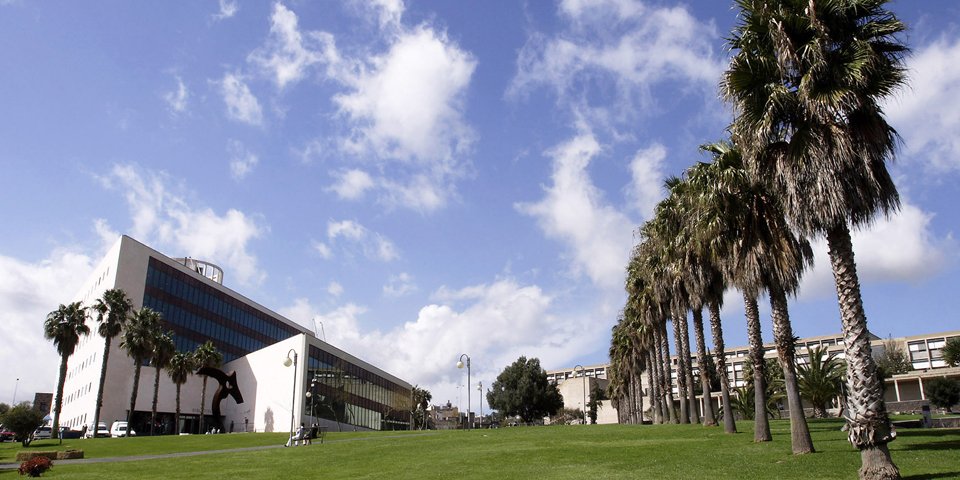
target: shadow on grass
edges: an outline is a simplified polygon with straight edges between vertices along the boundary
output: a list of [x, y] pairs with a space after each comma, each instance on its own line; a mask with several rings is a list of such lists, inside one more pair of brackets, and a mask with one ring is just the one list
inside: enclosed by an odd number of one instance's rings
[[960, 439], [960, 429], [952, 428], [927, 428], [925, 429], [898, 429], [897, 432], [898, 437], [934, 437], [953, 436]]
[[902, 480], [926, 480], [937, 479], [952, 478], [956, 478], [960, 477], [960, 472], [955, 471], [953, 472], [948, 472], [932, 474], [926, 474], [914, 475], [902, 477]]

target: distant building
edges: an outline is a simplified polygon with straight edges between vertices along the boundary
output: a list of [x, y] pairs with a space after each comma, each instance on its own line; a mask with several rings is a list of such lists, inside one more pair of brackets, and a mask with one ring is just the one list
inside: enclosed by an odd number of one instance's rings
[[[315, 337], [312, 331], [223, 286], [223, 270], [209, 262], [187, 258], [172, 259], [124, 235], [113, 246], [72, 301], [80, 301], [89, 308], [107, 289], [120, 288], [130, 297], [136, 310], [146, 306], [163, 314], [164, 328], [173, 332], [177, 350], [187, 352], [210, 339], [224, 356], [223, 372], [235, 372], [244, 403], [238, 404], [229, 396], [221, 404], [224, 429], [238, 431], [288, 431], [292, 423], [317, 423], [336, 428], [384, 430], [409, 428], [411, 384]], [[93, 334], [82, 338], [69, 362], [60, 424], [77, 429], [93, 421], [104, 343], [96, 333], [96, 319], [88, 320]], [[214, 424], [211, 414], [211, 400], [218, 387], [217, 379], [209, 379], [206, 394], [207, 404], [200, 408], [202, 377], [193, 374], [182, 387], [180, 425], [174, 425], [175, 387], [166, 373], [161, 373], [156, 431], [162, 433], [197, 433], [201, 414], [207, 430]], [[131, 394], [134, 365], [116, 338], [112, 342], [105, 383], [101, 421], [107, 423], [126, 419]], [[155, 371], [147, 365], [142, 369], [137, 400], [131, 427], [141, 435], [148, 433]], [[286, 359], [297, 359], [296, 368], [283, 366]]]

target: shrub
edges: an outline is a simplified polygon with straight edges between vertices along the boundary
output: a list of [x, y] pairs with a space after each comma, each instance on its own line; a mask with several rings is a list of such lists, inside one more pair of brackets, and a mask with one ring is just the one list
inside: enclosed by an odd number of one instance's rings
[[22, 463], [18, 470], [20, 475], [27, 475], [31, 477], [39, 477], [46, 471], [52, 467], [52, 463], [47, 457], [38, 456]]
[[949, 413], [951, 410], [951, 406], [960, 403], [960, 381], [948, 378], [936, 378], [928, 382], [926, 386], [927, 395], [931, 403], [937, 406], [946, 409]]

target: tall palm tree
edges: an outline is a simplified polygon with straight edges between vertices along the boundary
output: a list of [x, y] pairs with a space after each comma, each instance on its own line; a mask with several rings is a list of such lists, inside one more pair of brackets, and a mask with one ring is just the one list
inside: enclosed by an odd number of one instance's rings
[[801, 394], [813, 407], [815, 418], [827, 418], [826, 410], [830, 402], [840, 396], [844, 372], [843, 364], [833, 355], [829, 353], [825, 347], [820, 346], [809, 350], [809, 357], [807, 363], [799, 363], [797, 369], [798, 383]]
[[153, 351], [153, 343], [161, 323], [161, 314], [147, 307], [143, 307], [132, 315], [121, 336], [121, 346], [133, 360], [135, 369], [133, 379], [130, 404], [127, 414], [127, 421], [128, 429], [132, 428], [132, 419], [135, 409], [141, 371], [141, 367], [150, 359]]
[[98, 333], [104, 340], [104, 347], [102, 357], [101, 369], [98, 386], [96, 403], [92, 425], [95, 432], [100, 420], [100, 414], [103, 402], [104, 387], [112, 340], [120, 334], [133, 308], [132, 302], [122, 289], [109, 289], [104, 292], [102, 298], [97, 299], [92, 309], [97, 313]]
[[722, 83], [723, 94], [734, 104], [737, 116], [730, 130], [742, 140], [751, 169], [782, 201], [787, 218], [804, 235], [825, 235], [838, 294], [845, 350], [848, 389], [847, 422], [848, 440], [861, 451], [861, 479], [893, 479], [901, 477], [886, 445], [896, 437], [883, 401], [882, 384], [875, 371], [849, 228], [866, 225], [879, 213], [890, 214], [899, 208], [899, 196], [885, 163], [894, 156], [898, 135], [886, 121], [880, 103], [906, 83], [904, 56], [907, 50], [898, 37], [906, 27], [886, 6], [886, 0], [784, 0], [773, 4], [768, 0], [738, 0], [740, 22], [728, 40], [734, 55]]
[[[198, 369], [205, 367], [218, 367], [222, 364], [223, 356], [211, 340], [208, 340], [197, 347], [193, 353], [194, 367]], [[204, 374], [203, 378], [200, 411], [199, 432], [204, 434], [206, 391], [207, 381], [208, 377]]]
[[173, 338], [173, 332], [163, 332], [159, 324], [152, 342], [151, 363], [155, 369], [154, 387], [151, 413], [150, 436], [155, 435], [156, 416], [160, 377], [161, 370], [167, 367], [176, 351], [176, 347]]
[[63, 389], [67, 374], [68, 360], [75, 350], [81, 336], [87, 336], [90, 332], [90, 328], [86, 325], [87, 315], [81, 302], [75, 302], [68, 305], [61, 304], [57, 309], [49, 313], [44, 323], [44, 335], [46, 339], [52, 340], [61, 358], [58, 382], [53, 411], [54, 413], [52, 431], [59, 436], [59, 419], [63, 401]]
[[176, 400], [175, 425], [176, 433], [180, 434], [181, 398], [181, 388], [188, 378], [196, 369], [194, 364], [192, 352], [175, 352], [172, 356], [166, 368], [171, 381], [176, 385]]

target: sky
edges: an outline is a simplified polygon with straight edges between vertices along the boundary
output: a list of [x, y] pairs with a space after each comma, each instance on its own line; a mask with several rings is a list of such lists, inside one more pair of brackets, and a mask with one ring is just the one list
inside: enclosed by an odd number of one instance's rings
[[[191, 256], [223, 266], [226, 286], [314, 330], [330, 343], [433, 393], [433, 402], [466, 406], [466, 373], [455, 366], [461, 353], [471, 356], [471, 409], [478, 410], [478, 382], [486, 391], [501, 370], [521, 356], [538, 358], [545, 369], [606, 363], [610, 332], [624, 303], [624, 270], [638, 230], [664, 194], [663, 180], [706, 158], [697, 146], [722, 139], [732, 111], [718, 96], [718, 82], [730, 55], [724, 41], [737, 19], [730, 2], [613, 0], [307, 1], [92, 2], [0, 0], [0, 403], [33, 399], [33, 393], [54, 391], [59, 360], [52, 344], [41, 337], [45, 314], [68, 302], [118, 235], [127, 234], [170, 256]], [[952, 303], [960, 287], [956, 232], [960, 199], [960, 3], [948, 0], [898, 1], [889, 6], [908, 26], [910, 85], [885, 102], [885, 112], [903, 140], [891, 168], [903, 200], [900, 212], [853, 234], [869, 328], [882, 338], [960, 329]], [[823, 239], [816, 239], [816, 262], [790, 306], [796, 335], [806, 336], [840, 333], [839, 312]], [[730, 291], [723, 310], [726, 345], [746, 345], [742, 302]], [[764, 338], [771, 339], [769, 308], [762, 307]]]

